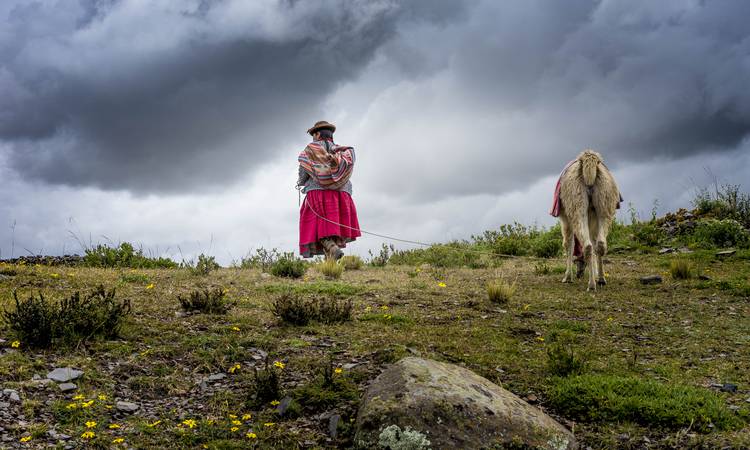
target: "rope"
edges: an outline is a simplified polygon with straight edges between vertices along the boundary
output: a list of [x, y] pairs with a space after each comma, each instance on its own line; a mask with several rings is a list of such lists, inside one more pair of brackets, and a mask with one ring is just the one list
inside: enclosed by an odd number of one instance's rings
[[[339, 223], [322, 216], [315, 210], [307, 200], [307, 195], [304, 201], [306, 205], [318, 218], [335, 225], [353, 230], [365, 234], [379, 237], [390, 241], [394, 241], [429, 247], [435, 245], [422, 242], [404, 239], [368, 231]], [[504, 254], [471, 249], [460, 248], [445, 246], [446, 249], [459, 252], [466, 252], [493, 256], [496, 257], [517, 258], [517, 255]], [[535, 257], [530, 257], [536, 259]]]

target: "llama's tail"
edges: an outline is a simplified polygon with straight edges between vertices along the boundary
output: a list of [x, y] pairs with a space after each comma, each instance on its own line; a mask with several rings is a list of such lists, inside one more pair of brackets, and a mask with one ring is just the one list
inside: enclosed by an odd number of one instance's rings
[[584, 151], [580, 157], [583, 181], [585, 185], [590, 187], [593, 186], [596, 180], [598, 169], [598, 164], [602, 162], [600, 157], [594, 151]]

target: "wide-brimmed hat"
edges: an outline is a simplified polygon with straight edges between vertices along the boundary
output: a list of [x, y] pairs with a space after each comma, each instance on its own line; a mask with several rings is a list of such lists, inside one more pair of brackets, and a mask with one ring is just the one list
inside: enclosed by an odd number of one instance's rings
[[336, 128], [335, 125], [332, 124], [326, 121], [318, 121], [309, 129], [307, 131], [308, 134], [312, 135], [317, 131], [324, 129], [328, 129], [332, 132], [335, 132]]

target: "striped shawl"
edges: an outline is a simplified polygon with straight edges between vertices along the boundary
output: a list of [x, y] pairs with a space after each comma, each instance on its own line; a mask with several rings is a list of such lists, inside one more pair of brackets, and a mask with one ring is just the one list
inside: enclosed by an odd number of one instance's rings
[[317, 142], [312, 142], [299, 155], [298, 160], [303, 169], [316, 179], [323, 189], [338, 190], [347, 183], [352, 174], [355, 160], [354, 149], [351, 147], [334, 145], [328, 149]]

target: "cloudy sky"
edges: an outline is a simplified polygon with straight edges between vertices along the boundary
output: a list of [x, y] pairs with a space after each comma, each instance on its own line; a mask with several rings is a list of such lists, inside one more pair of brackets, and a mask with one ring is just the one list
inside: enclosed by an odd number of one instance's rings
[[[181, 258], [205, 251], [226, 263], [260, 247], [294, 250], [297, 244], [296, 156], [308, 141], [304, 130], [321, 118], [337, 123], [336, 141], [356, 147], [358, 159], [353, 179], [354, 195], [363, 229], [431, 243], [466, 237], [511, 221], [548, 226], [555, 222], [547, 215], [555, 178], [565, 163], [587, 146], [602, 152], [625, 197], [646, 217], [656, 200], [661, 211], [689, 205], [695, 189], [716, 181], [750, 186], [750, 26], [750, 1], [679, 0], [644, 1], [422, 0], [2, 0], [0, 9], [0, 256], [81, 252], [81, 244], [132, 241], [148, 252]], [[364, 256], [383, 240], [365, 236], [349, 249]]]

